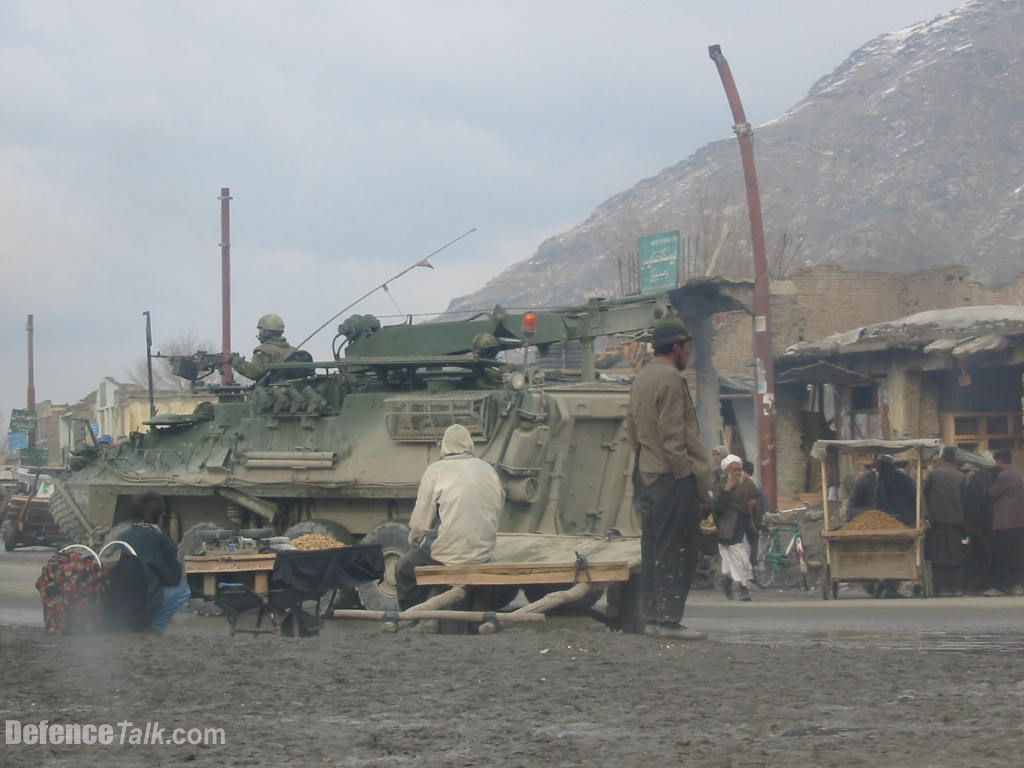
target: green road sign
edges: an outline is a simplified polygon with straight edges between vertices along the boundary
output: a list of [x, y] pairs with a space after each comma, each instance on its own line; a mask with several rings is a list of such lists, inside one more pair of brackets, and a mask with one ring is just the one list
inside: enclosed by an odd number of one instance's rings
[[48, 451], [44, 448], [23, 448], [19, 450], [21, 466], [41, 467], [46, 465], [48, 457]]
[[657, 293], [676, 288], [678, 284], [678, 263], [680, 243], [680, 235], [679, 230], [641, 238], [638, 241], [638, 257], [637, 261], [640, 275], [640, 287], [643, 294]]
[[27, 409], [12, 409], [8, 428], [10, 432], [19, 432], [30, 433], [35, 431], [36, 427], [36, 417], [35, 412]]

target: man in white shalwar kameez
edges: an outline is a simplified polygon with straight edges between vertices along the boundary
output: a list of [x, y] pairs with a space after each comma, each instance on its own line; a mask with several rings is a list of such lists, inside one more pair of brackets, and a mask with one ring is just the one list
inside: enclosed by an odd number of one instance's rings
[[724, 480], [715, 490], [714, 510], [723, 575], [723, 589], [727, 598], [733, 599], [733, 586], [737, 584], [740, 601], [750, 601], [749, 585], [753, 578], [750, 556], [750, 545], [747, 533], [753, 525], [757, 510], [759, 493], [755, 484], [743, 471], [742, 459], [731, 453], [720, 462]]

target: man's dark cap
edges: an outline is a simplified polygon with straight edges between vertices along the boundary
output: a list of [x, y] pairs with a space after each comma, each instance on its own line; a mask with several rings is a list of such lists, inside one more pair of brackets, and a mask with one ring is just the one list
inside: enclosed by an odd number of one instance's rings
[[672, 317], [660, 320], [654, 325], [652, 336], [652, 343], [655, 348], [678, 342], [686, 341], [693, 338], [683, 322], [677, 318]]
[[892, 466], [896, 465], [895, 464], [895, 460], [893, 456], [889, 454], [878, 454], [875, 461], [877, 467], [878, 466], [885, 464]]
[[956, 463], [957, 449], [955, 446], [947, 446], [942, 449], [941, 455], [943, 460], [948, 463]]

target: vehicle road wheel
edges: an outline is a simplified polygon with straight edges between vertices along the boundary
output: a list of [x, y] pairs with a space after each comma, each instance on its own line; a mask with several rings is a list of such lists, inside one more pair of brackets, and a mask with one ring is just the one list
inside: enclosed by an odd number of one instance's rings
[[17, 544], [17, 530], [12, 520], [6, 519], [0, 527], [0, 537], [2, 537], [5, 551], [9, 552], [14, 550]]
[[363, 538], [361, 544], [379, 544], [383, 550], [385, 570], [384, 579], [379, 582], [362, 584], [358, 588], [359, 597], [365, 609], [392, 611], [398, 609], [395, 569], [399, 560], [410, 548], [408, 527], [402, 523], [388, 522], [378, 526]]
[[[342, 525], [333, 521], [322, 519], [313, 519], [299, 522], [291, 526], [283, 534], [292, 540], [304, 535], [317, 535], [328, 536], [347, 545], [354, 545], [354, 536]], [[329, 614], [329, 610], [338, 609], [356, 608], [360, 607], [360, 601], [357, 589], [353, 587], [339, 588], [331, 605], [321, 608]]]
[[54, 521], [61, 533], [69, 543], [86, 543], [89, 539], [89, 533], [73, 509], [65, 500], [61, 492], [55, 490], [49, 501], [49, 511]]
[[754, 582], [762, 589], [770, 587], [774, 580], [775, 573], [770, 556], [771, 540], [768, 536], [763, 535], [759, 538], [758, 545], [758, 551], [755, 565], [753, 570]]

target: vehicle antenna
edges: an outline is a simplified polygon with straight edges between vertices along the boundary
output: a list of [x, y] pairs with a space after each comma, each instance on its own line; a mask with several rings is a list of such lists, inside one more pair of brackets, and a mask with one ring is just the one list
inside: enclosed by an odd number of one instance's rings
[[429, 263], [429, 259], [443, 251], [460, 240], [475, 232], [477, 227], [473, 227], [416, 262], [361, 296], [339, 311], [311, 333], [297, 345], [297, 349], [301, 348], [314, 336], [345, 312], [349, 310], [379, 290], [387, 290], [387, 286], [400, 278], [417, 267], [423, 267], [433, 269], [433, 265]]

